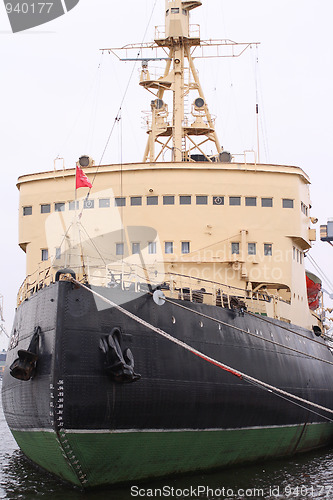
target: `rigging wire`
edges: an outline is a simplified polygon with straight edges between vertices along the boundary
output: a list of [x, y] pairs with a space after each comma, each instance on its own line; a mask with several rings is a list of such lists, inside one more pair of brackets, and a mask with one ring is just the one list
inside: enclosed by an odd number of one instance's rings
[[331, 289], [331, 292], [333, 292], [333, 285], [332, 283], [325, 273], [320, 267], [315, 260], [310, 254], [306, 254], [308, 259], [310, 260], [311, 264], [315, 267], [316, 271], [320, 274], [321, 278], [328, 284]]
[[[87, 102], [88, 98], [92, 91], [95, 85], [99, 78], [99, 76], [101, 72], [103, 57], [103, 53], [101, 53], [97, 68], [92, 78], [91, 83], [86, 93], [83, 98], [80, 107], [79, 105], [79, 110], [74, 120], [71, 128], [68, 133], [63, 145], [62, 149], [64, 149], [66, 146], [72, 134], [75, 129], [80, 116], [84, 108], [84, 104]], [[61, 155], [60, 152], [57, 156], [58, 159]]]
[[[112, 126], [108, 137], [98, 165], [95, 172], [93, 179], [91, 183], [93, 186], [98, 171], [101, 164], [103, 160], [105, 154], [112, 135], [116, 124], [119, 120], [121, 116], [122, 108], [124, 102], [127, 95], [130, 84], [140, 55], [140, 51], [136, 55], [136, 60], [133, 65], [133, 67], [122, 97], [120, 105]], [[146, 26], [146, 28], [142, 39], [142, 43], [144, 42], [151, 20], [158, 0], [155, 0], [151, 14]], [[90, 187], [87, 195], [88, 199], [92, 188]]]
[[[158, 327], [156, 327], [110, 300], [73, 278], [69, 280], [78, 286], [80, 286], [86, 290], [118, 310], [128, 317], [145, 327], [151, 330], [170, 341], [176, 344], [202, 359], [216, 366], [246, 382], [259, 385], [270, 392], [279, 394], [321, 410], [328, 413], [333, 414], [333, 410], [313, 402], [291, 393], [244, 373], [210, 357], [182, 341], [174, 337]], [[311, 412], [313, 410], [307, 407], [307, 411]]]
[[[205, 318], [213, 321], [219, 324], [230, 327], [230, 328], [240, 332], [255, 337], [272, 344], [302, 355], [306, 356], [306, 357], [332, 365], [333, 365], [333, 362], [322, 358], [319, 358], [310, 354], [279, 343], [274, 341], [270, 339], [265, 338], [253, 333], [248, 330], [243, 329], [234, 325], [232, 325], [216, 318], [214, 318], [203, 313], [199, 312], [177, 303], [172, 300], [165, 298], [166, 302], [168, 302], [176, 306]], [[321, 346], [325, 346], [325, 344], [320, 343]], [[307, 340], [310, 340], [307, 336]]]

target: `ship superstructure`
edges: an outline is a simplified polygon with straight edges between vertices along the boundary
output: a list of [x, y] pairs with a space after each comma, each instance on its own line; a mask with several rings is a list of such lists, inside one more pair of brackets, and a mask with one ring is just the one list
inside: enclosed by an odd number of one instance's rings
[[[3, 400], [9, 426], [25, 454], [39, 465], [68, 481], [85, 487], [164, 475], [295, 453], [324, 445], [332, 438], [331, 411], [333, 362], [331, 352], [323, 339], [323, 317], [320, 293], [316, 297], [316, 306], [309, 308], [304, 261], [316, 233], [311, 226], [309, 178], [301, 168], [293, 166], [240, 162], [222, 148], [194, 64], [195, 50], [224, 47], [239, 53], [247, 47], [228, 41], [201, 41], [198, 29], [190, 27], [190, 11], [203, 3], [197, 0], [167, 0], [165, 6], [165, 30], [156, 30], [155, 42], [108, 50], [129, 60], [133, 48], [142, 62], [140, 85], [153, 94], [143, 161], [138, 163], [96, 166], [88, 156], [82, 156], [77, 163], [93, 183], [92, 189], [84, 188], [81, 199], [74, 195], [76, 168], [20, 176], [18, 183], [20, 194], [19, 242], [27, 257], [27, 277], [18, 294], [18, 308], [10, 342], [3, 388]], [[157, 77], [150, 75], [149, 60], [165, 60], [165, 73]], [[185, 102], [191, 96], [191, 108], [186, 114]]]

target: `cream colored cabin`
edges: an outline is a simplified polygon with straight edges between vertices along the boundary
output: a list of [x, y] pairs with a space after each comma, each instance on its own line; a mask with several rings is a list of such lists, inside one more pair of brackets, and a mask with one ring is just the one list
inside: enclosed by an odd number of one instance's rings
[[[305, 277], [304, 254], [311, 246], [311, 240], [315, 239], [314, 230], [310, 229], [308, 177], [300, 168], [290, 166], [200, 162], [194, 163], [172, 163], [109, 165], [99, 167], [88, 202], [84, 198], [89, 188], [78, 189], [81, 197], [75, 213], [74, 199], [75, 173], [73, 169], [21, 176], [18, 185], [20, 192], [20, 218], [19, 243], [27, 255], [27, 274], [32, 275], [31, 284], [36, 279], [35, 270], [53, 266], [53, 271], [65, 266], [75, 268], [79, 275], [86, 274], [91, 282], [98, 278], [98, 284], [106, 284], [111, 269], [125, 276], [137, 266], [136, 281], [145, 281], [144, 268], [149, 269], [150, 282], [170, 282], [171, 275], [173, 289], [193, 288], [216, 292], [225, 286], [224, 292], [235, 295], [228, 287], [240, 288], [243, 292], [239, 296], [251, 297], [258, 292], [260, 297], [273, 296], [275, 300], [246, 303], [249, 309], [304, 326], [316, 324], [308, 308]], [[76, 236], [77, 244], [72, 244], [70, 253], [68, 242], [75, 237], [76, 222], [80, 213], [80, 236]], [[91, 181], [97, 169], [92, 166], [84, 170]], [[78, 255], [83, 251], [86, 262]], [[95, 276], [93, 269], [100, 270]]]
[[[321, 319], [308, 308], [304, 261], [306, 252], [315, 238], [314, 230], [310, 228], [309, 179], [300, 168], [290, 166], [238, 163], [221, 147], [194, 63], [195, 57], [202, 57], [199, 48], [212, 49], [211, 57], [219, 57], [220, 49], [229, 49], [233, 57], [243, 52], [252, 44], [238, 44], [229, 40], [201, 40], [199, 27], [189, 24], [190, 11], [203, 3], [198, 0], [165, 0], [165, 27], [157, 28], [154, 43], [129, 45], [109, 52], [126, 58], [133, 50], [137, 61], [142, 60], [140, 86], [154, 96], [147, 121], [147, 140], [142, 163], [96, 166], [90, 161], [82, 163], [93, 187], [87, 199], [88, 188], [79, 188], [79, 198], [75, 204], [75, 169], [21, 176], [18, 183], [20, 194], [20, 245], [27, 255], [27, 278], [19, 293], [19, 301], [54, 279], [55, 270], [66, 267], [73, 269], [79, 278], [101, 286], [113, 286], [117, 281], [122, 287], [139, 291], [143, 284], [162, 285], [165, 294], [177, 298], [202, 302], [223, 307], [231, 307], [235, 304], [246, 306], [249, 311], [311, 328]], [[154, 60], [165, 61], [164, 72], [159, 76], [151, 76], [149, 66]], [[190, 110], [183, 104], [192, 102]]]

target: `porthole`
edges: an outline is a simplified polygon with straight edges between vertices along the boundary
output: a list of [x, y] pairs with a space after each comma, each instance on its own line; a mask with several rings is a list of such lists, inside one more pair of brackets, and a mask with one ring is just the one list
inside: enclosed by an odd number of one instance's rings
[[222, 326], [220, 323], [218, 326], [219, 331], [222, 331]]
[[171, 320], [172, 318], [172, 323], [175, 324], [176, 323], [176, 319], [173, 315], [172, 317]]
[[202, 321], [199, 321], [199, 324], [202, 329], [204, 325]]

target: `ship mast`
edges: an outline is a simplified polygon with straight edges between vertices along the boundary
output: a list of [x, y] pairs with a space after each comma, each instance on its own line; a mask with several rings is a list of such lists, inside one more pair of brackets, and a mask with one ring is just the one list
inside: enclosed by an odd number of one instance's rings
[[[163, 161], [164, 155], [167, 151], [171, 152], [172, 162], [197, 161], [197, 157], [205, 161], [212, 162], [221, 161], [222, 148], [215, 130], [215, 123], [208, 107], [194, 62], [194, 58], [207, 57], [206, 52], [208, 48], [214, 48], [213, 52], [208, 54], [208, 57], [236, 57], [242, 54], [252, 43], [239, 44], [230, 40], [213, 40], [205, 41], [201, 40], [199, 26], [190, 24], [190, 11], [202, 5], [202, 0], [165, 0], [165, 28], [156, 27], [155, 39], [153, 43], [133, 44], [121, 48], [103, 49], [113, 53], [122, 61], [134, 60], [142, 62], [140, 85], [154, 95], [147, 124], [148, 137], [143, 160], [145, 162]], [[166, 60], [164, 74], [159, 77], [152, 77], [148, 69], [149, 61]], [[191, 90], [196, 92], [197, 96], [191, 105], [191, 113], [185, 113], [185, 101]], [[172, 113], [169, 112], [167, 103], [163, 99], [166, 91], [172, 92]], [[203, 146], [209, 142], [214, 144], [215, 153], [211, 154], [206, 153]], [[130, 50], [137, 50], [137, 58], [128, 57]], [[229, 49], [229, 53], [225, 55], [220, 52], [221, 47]], [[192, 56], [196, 50], [201, 50], [201, 55]], [[164, 50], [164, 57], [160, 57], [160, 50]], [[125, 53], [125, 57], [120, 57], [119, 53]]]

